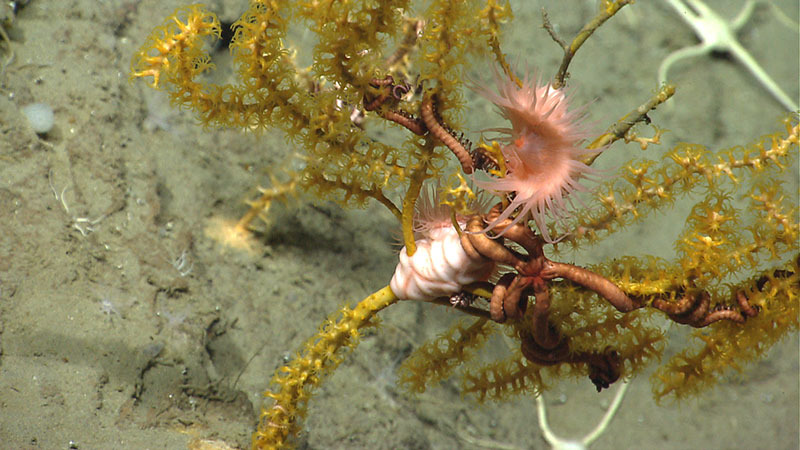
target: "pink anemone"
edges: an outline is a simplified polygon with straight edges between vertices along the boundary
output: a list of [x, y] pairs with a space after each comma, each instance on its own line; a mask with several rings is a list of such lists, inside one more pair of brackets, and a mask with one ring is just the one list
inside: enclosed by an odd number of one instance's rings
[[497, 92], [479, 87], [477, 92], [493, 102], [499, 109], [503, 117], [511, 121], [511, 128], [491, 129], [506, 135], [500, 140], [506, 144], [502, 149], [507, 165], [507, 175], [502, 178], [493, 178], [487, 181], [475, 180], [477, 186], [496, 193], [513, 193], [513, 198], [508, 207], [484, 231], [489, 231], [498, 223], [508, 218], [517, 210], [513, 223], [532, 218], [546, 242], [555, 242], [548, 230], [548, 218], [560, 223], [570, 216], [569, 211], [571, 204], [569, 197], [573, 192], [588, 190], [578, 181], [597, 172], [581, 161], [586, 157], [598, 151], [584, 149], [579, 145], [589, 135], [583, 123], [585, 108], [569, 109], [570, 97], [561, 89], [555, 89], [549, 84], [536, 83], [527, 76], [520, 87], [507, 77], [497, 74]]

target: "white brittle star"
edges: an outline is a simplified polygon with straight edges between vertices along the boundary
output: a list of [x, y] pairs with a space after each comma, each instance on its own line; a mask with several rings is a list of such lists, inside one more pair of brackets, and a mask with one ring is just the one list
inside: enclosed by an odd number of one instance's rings
[[756, 5], [756, 1], [748, 0], [735, 18], [729, 22], [712, 10], [700, 0], [665, 0], [680, 16], [687, 23], [693, 28], [701, 43], [697, 45], [680, 49], [667, 56], [661, 64], [658, 71], [658, 80], [660, 85], [665, 83], [670, 66], [679, 60], [708, 53], [715, 51], [729, 54], [745, 67], [768, 92], [789, 111], [798, 111], [798, 104], [788, 96], [766, 72], [745, 48], [737, 41], [736, 34], [749, 19]]

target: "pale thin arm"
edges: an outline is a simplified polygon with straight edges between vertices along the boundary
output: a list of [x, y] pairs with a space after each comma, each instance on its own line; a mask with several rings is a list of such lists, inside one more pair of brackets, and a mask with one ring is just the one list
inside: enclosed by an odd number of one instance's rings
[[582, 443], [587, 447], [603, 434], [618, 410], [622, 402], [628, 387], [628, 382], [623, 380], [617, 389], [612, 403], [600, 422], [591, 433], [590, 433], [582, 439]]
[[769, 93], [785, 108], [790, 111], [798, 111], [798, 106], [777, 84], [763, 69], [746, 49], [739, 44], [737, 40], [730, 43], [730, 51], [750, 72]]
[[664, 59], [659, 67], [658, 74], [658, 80], [659, 86], [663, 86], [667, 80], [667, 74], [671, 65], [680, 60], [701, 55], [709, 51], [707, 46], [703, 44], [700, 44], [695, 46], [687, 47], [677, 50], [671, 53]]
[[546, 410], [546, 406], [541, 394], [536, 397], [538, 420], [542, 435], [545, 440], [553, 449], [560, 450], [584, 450], [605, 432], [609, 424], [619, 409], [628, 387], [628, 383], [621, 380], [621, 386], [618, 387], [611, 404], [601, 420], [591, 432], [578, 440], [564, 439], [557, 436], [553, 433], [547, 421]]

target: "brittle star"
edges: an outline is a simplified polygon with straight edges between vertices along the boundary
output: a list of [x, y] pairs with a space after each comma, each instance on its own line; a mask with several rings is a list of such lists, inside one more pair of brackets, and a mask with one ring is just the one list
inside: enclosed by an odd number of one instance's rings
[[673, 7], [683, 20], [691, 26], [701, 41], [698, 45], [682, 48], [668, 55], [661, 64], [658, 71], [658, 81], [661, 86], [665, 83], [670, 66], [679, 60], [712, 52], [720, 52], [729, 54], [747, 68], [760, 84], [784, 107], [790, 111], [798, 111], [798, 104], [788, 96], [766, 72], [745, 48], [737, 41], [736, 34], [749, 19], [756, 5], [756, 0], [748, 0], [735, 18], [729, 22], [712, 10], [700, 0], [664, 0]]

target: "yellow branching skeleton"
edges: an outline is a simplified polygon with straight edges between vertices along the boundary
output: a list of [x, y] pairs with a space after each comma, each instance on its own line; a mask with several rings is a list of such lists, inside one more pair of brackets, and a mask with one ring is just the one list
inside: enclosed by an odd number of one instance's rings
[[[590, 206], [566, 217], [558, 204], [568, 192], [559, 188], [552, 197], [526, 210], [521, 189], [494, 190], [496, 207], [482, 211], [475, 192], [460, 175], [484, 172], [501, 187], [511, 183], [529, 162], [514, 159], [537, 144], [530, 122], [513, 122], [507, 139], [473, 145], [458, 133], [453, 111], [470, 112], [460, 93], [465, 60], [480, 58], [499, 68], [502, 107], [514, 108], [521, 95], [538, 95], [543, 119], [575, 118], [558, 109], [570, 62], [586, 38], [630, 1], [609, 1], [569, 44], [559, 38], [545, 16], [545, 26], [566, 53], [555, 80], [539, 88], [515, 76], [501, 49], [500, 29], [511, 17], [510, 7], [496, 0], [478, 1], [433, 0], [421, 18], [408, 17], [409, 1], [368, 2], [324, 0], [289, 2], [251, 0], [249, 9], [235, 25], [231, 46], [241, 82], [232, 86], [200, 82], [199, 76], [213, 67], [203, 50], [203, 38], [220, 36], [220, 24], [215, 15], [196, 6], [180, 9], [155, 31], [132, 62], [132, 78], [151, 78], [153, 88], [166, 88], [174, 102], [194, 111], [205, 125], [282, 130], [303, 155], [305, 166], [292, 176], [291, 187], [348, 206], [360, 206], [372, 198], [388, 208], [402, 226], [405, 257], [416, 266], [413, 283], [433, 283], [464, 275], [452, 288], [419, 290], [439, 293], [430, 302], [451, 305], [476, 319], [470, 324], [459, 323], [434, 342], [423, 344], [401, 367], [401, 382], [415, 392], [461, 371], [463, 391], [481, 399], [542, 392], [545, 377], [588, 376], [599, 390], [638, 373], [662, 354], [666, 337], [653, 318], [706, 329], [692, 336], [693, 343], [659, 368], [653, 379], [655, 398], [682, 398], [710, 386], [724, 371], [760, 356], [767, 347], [798, 329], [800, 264], [797, 192], [786, 192], [780, 181], [796, 170], [798, 158], [798, 116], [786, 118], [784, 130], [745, 146], [715, 152], [695, 144], [679, 144], [659, 161], [636, 159], [594, 190]], [[294, 359], [275, 373], [254, 439], [256, 449], [280, 446], [297, 433], [313, 389], [340, 364], [342, 348], [356, 347], [361, 333], [379, 311], [399, 301], [398, 294], [387, 285], [352, 308], [344, 307], [325, 322]], [[675, 258], [623, 257], [587, 267], [562, 263], [546, 255], [552, 246], [589, 246], [681, 198], [698, 198], [677, 241]], [[417, 203], [428, 186], [440, 185], [436, 198], [449, 213], [436, 225], [456, 234], [466, 261], [487, 263], [493, 272], [425, 274], [438, 269], [435, 262], [414, 259], [421, 234]], [[672, 95], [675, 87], [666, 85], [574, 155], [572, 169], [586, 171], [602, 150], [621, 138], [645, 147], [660, 140], [661, 129], [651, 138], [639, 137], [632, 128]], [[310, 69], [297, 68], [285, 41], [289, 17], [302, 22], [319, 37]], [[501, 331], [518, 340], [519, 352], [466, 370], [461, 363], [473, 357], [492, 332]], [[403, 142], [384, 142], [368, 136], [361, 125], [364, 120], [380, 120], [406, 136]], [[265, 191], [240, 224], [242, 230], [283, 188]], [[439, 245], [432, 233], [428, 248]]]

